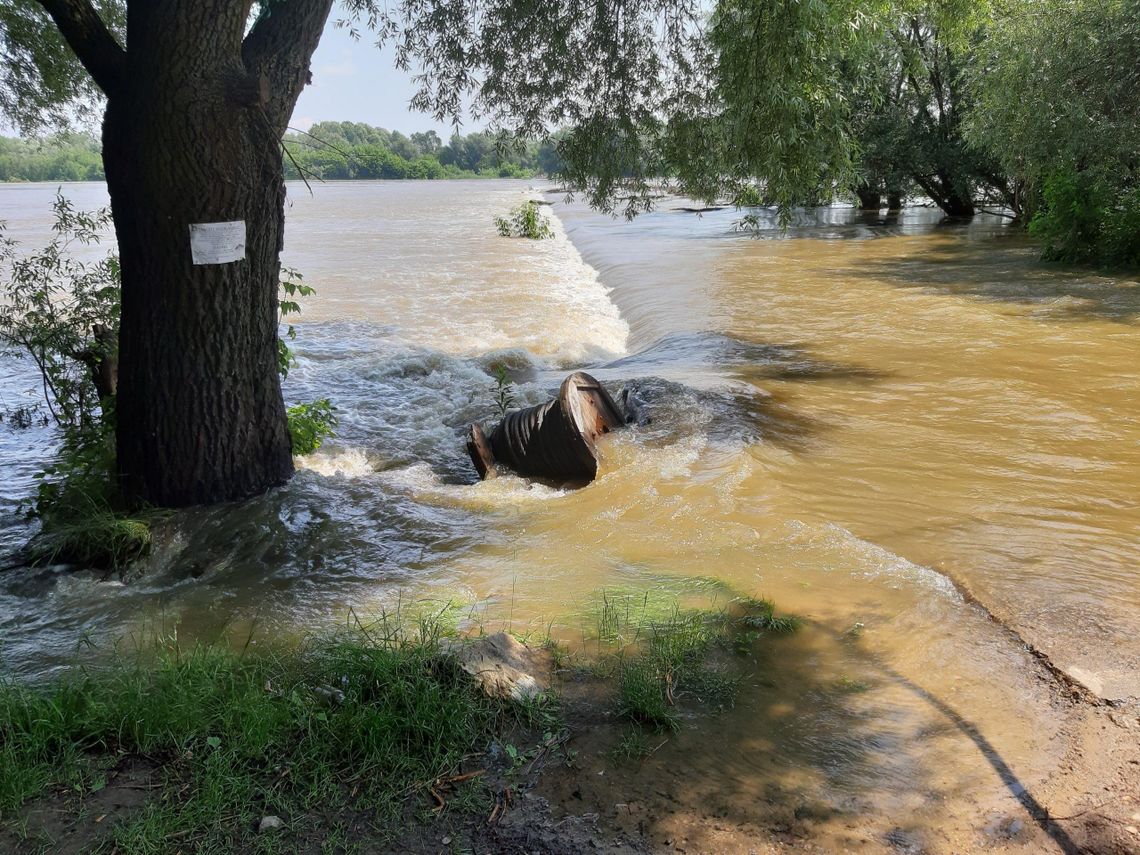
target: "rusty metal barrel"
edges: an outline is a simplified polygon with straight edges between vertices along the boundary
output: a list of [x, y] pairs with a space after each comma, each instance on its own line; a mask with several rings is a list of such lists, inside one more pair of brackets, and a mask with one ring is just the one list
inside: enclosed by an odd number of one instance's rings
[[468, 442], [468, 450], [481, 477], [488, 478], [494, 473], [493, 463], [501, 463], [521, 475], [561, 481], [594, 480], [598, 466], [596, 442], [598, 437], [624, 424], [625, 420], [621, 411], [608, 393], [595, 378], [583, 372], [575, 372], [562, 383], [558, 397], [543, 404], [506, 413], [487, 438], [477, 424], [471, 426]]

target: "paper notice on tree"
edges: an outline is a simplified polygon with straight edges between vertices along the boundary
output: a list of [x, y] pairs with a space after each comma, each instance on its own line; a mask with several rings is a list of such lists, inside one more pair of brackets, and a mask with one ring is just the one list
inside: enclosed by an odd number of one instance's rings
[[243, 260], [246, 256], [246, 225], [244, 221], [190, 224], [189, 228], [193, 265], [223, 264]]

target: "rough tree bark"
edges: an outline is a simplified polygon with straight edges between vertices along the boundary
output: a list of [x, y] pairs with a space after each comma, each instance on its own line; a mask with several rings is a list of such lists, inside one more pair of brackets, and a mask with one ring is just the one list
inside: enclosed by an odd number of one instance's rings
[[[330, 12], [332, 0], [276, 0], [246, 34], [252, 0], [132, 0], [128, 6], [126, 51], [107, 33], [87, 0], [41, 0], [108, 99], [103, 131], [104, 160], [123, 275], [116, 414], [118, 467], [127, 494], [160, 506], [185, 506], [247, 497], [286, 481], [292, 473], [291, 449], [277, 367], [279, 253], [283, 242], [285, 192], [279, 143], [299, 94], [309, 79], [309, 62]], [[189, 225], [237, 220], [246, 222], [245, 260], [220, 265], [192, 265]]]
[[963, 186], [966, 182], [951, 175], [946, 170], [941, 170], [934, 175], [918, 173], [912, 175], [913, 179], [948, 217], [972, 218], [976, 212], [973, 198]]
[[859, 201], [859, 206], [860, 210], [877, 212], [881, 209], [882, 195], [880, 191], [865, 184], [861, 184], [855, 188], [855, 193]]

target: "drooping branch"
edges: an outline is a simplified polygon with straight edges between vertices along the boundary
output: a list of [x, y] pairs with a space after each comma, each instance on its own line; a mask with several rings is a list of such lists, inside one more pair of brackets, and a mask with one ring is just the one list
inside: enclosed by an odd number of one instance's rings
[[89, 0], [37, 0], [51, 17], [66, 41], [95, 82], [105, 94], [111, 95], [118, 86], [125, 69], [126, 54]]
[[310, 81], [310, 60], [317, 47], [334, 0], [277, 0], [265, 5], [259, 18], [243, 42], [242, 55], [246, 69], [254, 78], [266, 80], [268, 89], [265, 110], [274, 127], [283, 134], [297, 99], [305, 85]]

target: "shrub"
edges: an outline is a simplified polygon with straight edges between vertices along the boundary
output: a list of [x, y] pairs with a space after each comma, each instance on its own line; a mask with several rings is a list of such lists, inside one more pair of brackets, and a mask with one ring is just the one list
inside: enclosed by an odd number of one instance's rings
[[59, 456], [38, 475], [39, 485], [28, 514], [40, 520], [41, 528], [28, 544], [26, 555], [31, 564], [63, 562], [117, 570], [150, 549], [151, 535], [146, 520], [130, 514], [117, 489], [114, 449], [114, 405], [117, 382], [117, 345], [121, 291], [118, 262], [113, 253], [94, 263], [77, 262], [70, 251], [75, 244], [95, 245], [110, 221], [107, 210], [90, 213], [79, 212], [59, 193], [52, 206], [55, 214], [54, 235], [44, 249], [18, 258], [14, 241], [0, 239], [0, 260], [10, 263], [10, 278], [3, 283], [4, 306], [0, 309], [0, 336], [18, 348], [14, 354], [31, 358], [41, 375], [45, 406], [60, 430], [62, 440]]
[[736, 208], [755, 207], [761, 207], [765, 205], [765, 201], [759, 188], [754, 184], [749, 183], [741, 186], [731, 202]]
[[1070, 168], [1053, 173], [1045, 183], [1042, 205], [1030, 222], [1030, 233], [1043, 242], [1043, 254], [1046, 259], [1074, 263], [1093, 263], [1108, 267], [1140, 267], [1140, 188], [1114, 189], [1109, 183], [1086, 172], [1079, 172]]
[[303, 403], [289, 408], [287, 412], [289, 432], [291, 437], [293, 454], [301, 456], [315, 452], [327, 437], [332, 436], [338, 422], [332, 404], [326, 397], [310, 403]]
[[539, 240], [553, 237], [554, 233], [548, 221], [539, 209], [539, 204], [533, 200], [529, 200], [511, 211], [510, 217], [496, 217], [494, 221], [500, 235], [506, 237], [518, 237]]
[[111, 411], [99, 430], [66, 432], [59, 456], [37, 476], [39, 484], [29, 512], [42, 523], [28, 545], [25, 554], [32, 565], [59, 563], [118, 570], [150, 551], [151, 533], [147, 514], [133, 512], [122, 501], [116, 486], [114, 444]]
[[9, 278], [0, 285], [0, 340], [15, 347], [13, 355], [32, 359], [41, 375], [46, 405], [53, 419], [65, 432], [97, 430], [106, 399], [113, 396], [117, 380], [117, 345], [120, 307], [120, 281], [118, 259], [112, 252], [93, 264], [74, 259], [72, 247], [99, 244], [101, 232], [110, 225], [110, 212], [105, 209], [92, 213], [79, 212], [58, 192], [52, 206], [55, 216], [52, 238], [43, 249], [20, 257], [15, 241], [4, 238], [0, 223], [0, 265], [9, 267]]
[[[311, 453], [320, 447], [324, 439], [332, 435], [337, 422], [333, 407], [328, 399], [320, 399], [311, 403], [299, 404], [287, 410], [288, 425], [294, 455], [303, 455]], [[304, 283], [302, 274], [293, 268], [282, 268], [280, 285], [283, 295], [279, 300], [279, 313], [282, 320], [288, 316], [300, 314], [300, 304], [297, 298], [312, 296], [316, 290]], [[287, 378], [290, 369], [297, 361], [286, 340], [295, 340], [296, 332], [292, 324], [288, 324], [284, 333], [278, 341], [278, 370], [282, 378]]]

